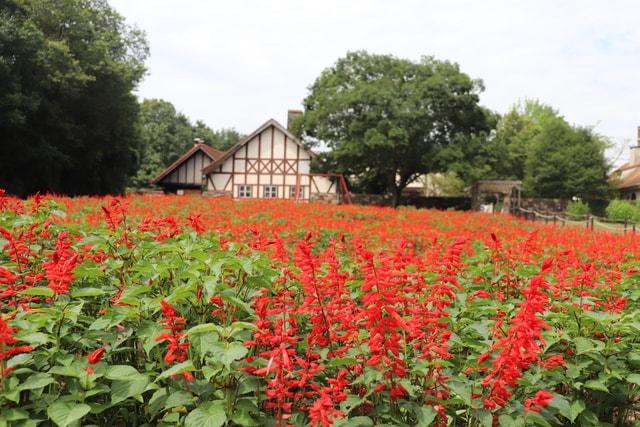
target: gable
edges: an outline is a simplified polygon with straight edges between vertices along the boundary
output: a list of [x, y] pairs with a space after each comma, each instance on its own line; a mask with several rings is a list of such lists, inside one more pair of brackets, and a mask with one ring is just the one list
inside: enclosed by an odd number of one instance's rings
[[271, 119], [264, 124], [255, 131], [226, 152], [223, 156], [212, 163], [203, 170], [204, 175], [223, 171], [230, 172], [237, 169], [234, 167], [229, 167], [233, 162], [229, 159], [238, 158], [244, 158], [248, 159], [259, 158], [281, 158], [285, 156], [292, 160], [300, 153], [301, 158], [308, 160], [316, 155], [308, 149], [294, 136], [275, 120]]
[[179, 184], [200, 185], [202, 180], [202, 169], [211, 164], [217, 158], [222, 157], [223, 153], [215, 149], [204, 144], [196, 144], [189, 150], [152, 180], [152, 184], [166, 185], [170, 184], [174, 185]]

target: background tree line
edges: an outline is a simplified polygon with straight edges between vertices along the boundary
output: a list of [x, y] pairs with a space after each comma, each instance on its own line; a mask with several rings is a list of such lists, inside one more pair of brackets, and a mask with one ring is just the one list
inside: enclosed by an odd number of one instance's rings
[[146, 99], [140, 105], [140, 113], [136, 123], [140, 142], [140, 147], [137, 153], [137, 171], [130, 181], [131, 186], [137, 188], [148, 187], [151, 180], [158, 175], [161, 171], [187, 151], [193, 144], [196, 138], [202, 139], [209, 145], [222, 151], [226, 150], [240, 140], [241, 135], [233, 129], [227, 129], [213, 130], [200, 120], [192, 123], [186, 115], [177, 111], [173, 105], [168, 101], [156, 99]]
[[352, 187], [365, 192], [387, 192], [396, 204], [404, 187], [414, 179], [424, 174], [441, 171], [454, 184], [461, 180], [467, 187], [481, 179], [522, 179], [525, 194], [534, 197], [582, 198], [595, 199], [608, 197], [612, 190], [606, 174], [610, 166], [605, 156], [608, 141], [590, 128], [570, 125], [554, 108], [532, 100], [515, 105], [509, 112], [502, 116], [479, 105], [479, 95], [484, 89], [481, 81], [470, 78], [456, 64], [427, 57], [418, 62], [364, 52], [353, 52], [338, 60], [335, 65], [325, 70], [310, 88], [308, 97], [304, 100], [305, 113], [297, 124], [297, 131], [309, 144], [318, 146], [324, 143], [330, 149], [322, 154], [317, 167], [327, 171], [337, 171], [350, 177]]
[[238, 141], [240, 135], [232, 129], [213, 130], [199, 120], [193, 123], [167, 101], [157, 100], [138, 101], [133, 92], [146, 72], [144, 62], [149, 52], [144, 32], [125, 24], [124, 19], [103, 0], [5, 0], [0, 3], [0, 187], [14, 194], [24, 196], [37, 192], [54, 192], [72, 195], [122, 193], [127, 186], [148, 186], [149, 180], [188, 149], [196, 136], [223, 150]]
[[[240, 136], [234, 129], [213, 130], [200, 120], [193, 123], [169, 102], [156, 99], [139, 102], [133, 92], [146, 72], [144, 62], [149, 52], [143, 31], [129, 26], [104, 0], [5, 0], [0, 6], [0, 187], [20, 196], [40, 191], [70, 194], [101, 194], [122, 192], [127, 186], [142, 187], [191, 146], [196, 137], [223, 151], [239, 140]], [[356, 191], [390, 194], [396, 204], [404, 188], [415, 179], [430, 172], [443, 172], [468, 186], [479, 179], [523, 179], [525, 192], [530, 196], [601, 198], [611, 192], [607, 178], [606, 139], [587, 128], [570, 125], [555, 109], [534, 101], [526, 101], [502, 116], [480, 105], [483, 83], [462, 72], [457, 64], [428, 57], [415, 61], [361, 51], [349, 53], [319, 75], [303, 102], [305, 112], [296, 124], [296, 131], [305, 143], [322, 151], [315, 169], [345, 174]]]

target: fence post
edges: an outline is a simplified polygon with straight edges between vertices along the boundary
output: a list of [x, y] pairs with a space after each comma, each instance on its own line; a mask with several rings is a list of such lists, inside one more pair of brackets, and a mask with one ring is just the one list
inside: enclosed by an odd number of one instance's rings
[[593, 232], [594, 228], [594, 217], [591, 217], [591, 229]]
[[624, 229], [623, 234], [626, 234], [627, 231], [628, 221], [625, 217], [624, 225]]
[[587, 213], [586, 222], [586, 228], [589, 229], [590, 217], [589, 213], [588, 215]]
[[635, 235], [636, 231], [636, 225], [635, 221], [632, 225], [632, 234]]

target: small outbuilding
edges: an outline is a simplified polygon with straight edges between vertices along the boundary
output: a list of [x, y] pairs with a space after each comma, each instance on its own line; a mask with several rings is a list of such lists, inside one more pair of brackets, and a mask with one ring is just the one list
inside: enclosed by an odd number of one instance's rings
[[207, 145], [200, 139], [196, 139], [192, 148], [161, 172], [151, 183], [160, 187], [167, 193], [181, 194], [201, 194], [203, 183], [203, 177], [202, 170], [218, 159], [222, 157], [224, 153], [214, 148]]
[[515, 208], [520, 206], [521, 192], [522, 182], [518, 180], [482, 180], [476, 182], [472, 188], [472, 209], [476, 210], [480, 210], [483, 195], [489, 195], [495, 198], [496, 204], [502, 203], [502, 212], [513, 212]]

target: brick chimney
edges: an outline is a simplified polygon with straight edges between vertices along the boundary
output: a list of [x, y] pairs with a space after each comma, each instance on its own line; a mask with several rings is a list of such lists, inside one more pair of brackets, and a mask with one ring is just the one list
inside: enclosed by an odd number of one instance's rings
[[638, 126], [637, 131], [637, 141], [636, 145], [631, 147], [630, 164], [640, 164], [640, 126]]
[[[302, 115], [304, 111], [300, 110], [290, 109], [287, 114], [287, 130], [292, 131], [292, 126], [296, 118]], [[639, 136], [640, 134], [640, 127], [639, 129]]]

